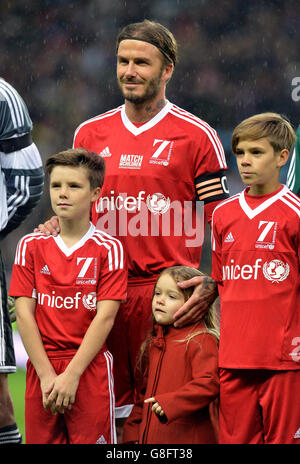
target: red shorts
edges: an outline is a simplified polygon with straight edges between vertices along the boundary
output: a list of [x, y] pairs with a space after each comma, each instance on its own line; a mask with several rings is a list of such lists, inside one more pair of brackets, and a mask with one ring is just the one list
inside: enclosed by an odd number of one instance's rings
[[[58, 413], [54, 416], [43, 408], [40, 381], [30, 361], [27, 364], [26, 390], [25, 397], [25, 416], [26, 444], [75, 444], [116, 443], [116, 437], [114, 415], [114, 399], [112, 369], [112, 357], [109, 351], [102, 350], [89, 365], [81, 376], [76, 394], [75, 402], [71, 410], [66, 410], [64, 414]], [[57, 374], [63, 373], [75, 353], [66, 351], [47, 354]]]
[[127, 297], [127, 301], [121, 305], [117, 314], [113, 328], [107, 340], [107, 345], [110, 351], [113, 355], [114, 363], [115, 394], [116, 398], [116, 418], [128, 417], [135, 402], [136, 394], [142, 383], [142, 379], [136, 366], [141, 344], [145, 339], [152, 326], [152, 300], [154, 285], [158, 277], [154, 277], [150, 279], [129, 279]]
[[300, 382], [300, 370], [281, 371], [267, 370], [258, 370], [220, 369], [220, 403], [219, 426], [219, 443], [224, 444], [300, 444], [300, 404], [299, 400]]

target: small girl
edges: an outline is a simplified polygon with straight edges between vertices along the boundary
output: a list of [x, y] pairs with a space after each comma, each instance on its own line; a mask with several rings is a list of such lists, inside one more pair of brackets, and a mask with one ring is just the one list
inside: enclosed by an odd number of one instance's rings
[[175, 266], [166, 269], [161, 273], [155, 285], [152, 303], [152, 308], [154, 323], [152, 331], [141, 347], [141, 352], [139, 364], [144, 374], [144, 384], [137, 402], [125, 424], [123, 439], [124, 443], [133, 442], [143, 444], [206, 444], [217, 443], [217, 424], [215, 408], [219, 393], [218, 364], [218, 341], [219, 335], [216, 311], [213, 305], [206, 315], [198, 322], [183, 328], [174, 328], [173, 323], [173, 316], [191, 295], [194, 288], [182, 289], [178, 287], [177, 282], [204, 274], [196, 269], [184, 266]]

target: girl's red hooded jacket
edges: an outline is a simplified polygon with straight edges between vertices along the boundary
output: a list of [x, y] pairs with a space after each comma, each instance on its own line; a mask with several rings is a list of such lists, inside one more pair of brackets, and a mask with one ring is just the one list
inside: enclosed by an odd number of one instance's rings
[[[156, 326], [156, 336], [152, 337], [149, 347], [149, 363], [144, 381], [144, 385], [139, 398], [126, 422], [124, 429], [123, 442], [135, 442], [149, 444], [182, 444], [217, 443], [217, 426], [216, 415], [211, 413], [216, 410], [215, 406], [219, 393], [218, 364], [218, 345], [217, 340], [213, 335], [206, 333], [198, 334], [188, 341], [184, 340], [190, 334], [200, 330], [205, 330], [204, 324], [200, 323], [178, 329], [171, 326], [166, 327]], [[144, 399], [154, 397], [166, 413], [163, 419], [151, 411], [152, 403], [144, 403]]]

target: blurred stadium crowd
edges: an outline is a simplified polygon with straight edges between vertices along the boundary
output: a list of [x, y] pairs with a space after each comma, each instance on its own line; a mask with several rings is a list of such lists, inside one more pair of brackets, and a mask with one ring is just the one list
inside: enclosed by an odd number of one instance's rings
[[[125, 24], [146, 18], [157, 20], [165, 25], [174, 33], [179, 45], [179, 62], [167, 89], [167, 96], [169, 100], [204, 119], [218, 130], [225, 148], [230, 169], [229, 176], [231, 194], [241, 189], [230, 148], [231, 129], [244, 118], [258, 112], [273, 111], [287, 114], [295, 128], [299, 123], [299, 103], [292, 100], [292, 79], [300, 74], [300, 0], [213, 0], [126, 0], [29, 0], [25, 1], [9, 0], [0, 4], [1, 39], [0, 44], [0, 74], [16, 88], [27, 103], [34, 126], [33, 137], [44, 159], [56, 152], [71, 146], [75, 129], [81, 122], [123, 103], [116, 83], [115, 74], [115, 39], [118, 32]], [[17, 240], [51, 214], [46, 191], [43, 199], [33, 215], [7, 239], [4, 247], [4, 258], [9, 272]]]

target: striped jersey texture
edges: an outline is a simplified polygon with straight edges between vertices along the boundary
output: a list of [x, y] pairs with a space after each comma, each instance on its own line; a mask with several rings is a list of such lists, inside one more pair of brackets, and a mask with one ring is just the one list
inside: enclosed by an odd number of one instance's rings
[[[33, 142], [32, 145], [10, 153], [0, 152], [0, 190], [1, 198], [0, 225], [0, 237], [2, 238], [18, 226], [28, 215], [38, 203], [43, 192], [44, 176], [41, 157], [37, 148]], [[6, 140], [14, 137], [18, 137], [30, 132], [32, 129], [32, 123], [26, 105], [21, 97], [18, 93], [12, 86], [2, 79], [0, 79], [0, 140]]]

